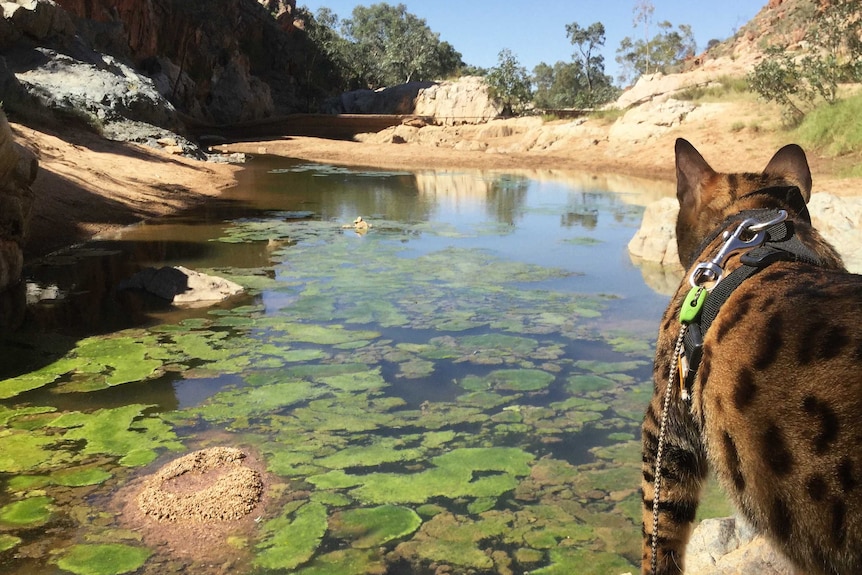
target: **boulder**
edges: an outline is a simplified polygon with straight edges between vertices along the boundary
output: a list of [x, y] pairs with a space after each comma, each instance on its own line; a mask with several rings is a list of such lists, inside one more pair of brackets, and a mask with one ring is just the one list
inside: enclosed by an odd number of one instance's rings
[[675, 232], [676, 219], [679, 209], [679, 204], [675, 198], [664, 198], [651, 203], [646, 207], [640, 227], [628, 245], [629, 253], [636, 258], [669, 266], [675, 265], [680, 267]]
[[239, 285], [229, 280], [205, 274], [180, 266], [172, 267], [166, 266], [161, 268], [147, 268], [119, 284], [117, 289], [141, 289], [178, 305], [190, 305], [215, 303], [242, 292], [243, 288]]
[[808, 205], [814, 227], [823, 235], [825, 239], [834, 245], [841, 255], [847, 268], [854, 273], [862, 273], [862, 216], [862, 197], [840, 197], [832, 194], [820, 192], [812, 195]]
[[785, 557], [773, 549], [771, 545], [761, 536], [756, 535], [750, 526], [740, 519], [732, 517], [703, 520], [694, 531], [687, 548], [686, 557], [686, 573], [707, 573], [715, 575], [782, 575], [795, 572], [792, 565]]
[[414, 114], [416, 100], [421, 91], [434, 85], [432, 82], [412, 82], [404, 84], [375, 90], [357, 90], [345, 93], [338, 97], [328, 101], [323, 112], [335, 114]]
[[464, 124], [481, 124], [499, 116], [502, 111], [502, 106], [491, 98], [485, 78], [466, 76], [454, 81], [446, 81], [435, 84], [420, 91], [416, 99], [413, 113], [422, 116], [433, 117], [436, 123], [445, 125]]
[[92, 53], [91, 61], [85, 62], [47, 48], [38, 48], [34, 50], [38, 63], [26, 70], [16, 74], [17, 79], [30, 93], [35, 94], [46, 108], [72, 115], [89, 115], [93, 122], [103, 127], [117, 120], [132, 120], [176, 130], [180, 124], [174, 107], [156, 89], [152, 81], [111, 56]]
[[23, 34], [32, 39], [41, 40], [60, 38], [72, 38], [75, 33], [75, 27], [69, 15], [59, 6], [51, 0], [16, 0], [0, 2], [0, 9], [4, 18], [16, 29], [18, 34]]
[[413, 82], [377, 90], [360, 90], [349, 92], [327, 102], [324, 113], [342, 114], [411, 114], [432, 119], [434, 123], [447, 125], [462, 124], [480, 124], [499, 116], [503, 108], [490, 97], [485, 79], [479, 77], [462, 77], [455, 81], [431, 82]]

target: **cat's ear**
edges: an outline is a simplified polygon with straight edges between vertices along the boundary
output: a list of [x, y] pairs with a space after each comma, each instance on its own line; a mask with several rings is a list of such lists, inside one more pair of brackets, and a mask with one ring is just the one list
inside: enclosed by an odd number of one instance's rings
[[677, 180], [677, 196], [680, 206], [689, 201], [696, 205], [700, 202], [701, 182], [715, 175], [715, 172], [691, 143], [684, 139], [678, 138], [675, 144], [676, 170]]
[[809, 200], [812, 187], [812, 179], [806, 156], [801, 147], [795, 144], [791, 144], [783, 147], [775, 154], [768, 164], [763, 173], [768, 176], [782, 179], [799, 187], [805, 202]]

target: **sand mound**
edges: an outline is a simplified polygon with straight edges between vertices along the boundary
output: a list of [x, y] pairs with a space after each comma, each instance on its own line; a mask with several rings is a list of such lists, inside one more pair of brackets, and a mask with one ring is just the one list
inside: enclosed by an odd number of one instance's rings
[[260, 501], [263, 493], [263, 482], [258, 472], [244, 465], [245, 454], [240, 449], [224, 447], [214, 447], [188, 454], [167, 464], [154, 474], [144, 479], [143, 486], [136, 499], [139, 508], [148, 516], [159, 521], [189, 521], [196, 522], [237, 520], [250, 513]]

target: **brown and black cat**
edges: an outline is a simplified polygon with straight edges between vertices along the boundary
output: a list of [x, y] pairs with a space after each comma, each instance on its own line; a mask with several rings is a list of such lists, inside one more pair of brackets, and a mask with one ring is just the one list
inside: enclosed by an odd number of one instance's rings
[[[674, 574], [683, 572], [685, 548], [691, 531], [701, 486], [711, 468], [741, 514], [760, 532], [765, 534], [803, 573], [837, 575], [862, 574], [862, 276], [847, 273], [839, 256], [811, 225], [806, 205], [811, 193], [811, 177], [804, 151], [793, 144], [778, 151], [762, 173], [716, 173], [690, 143], [681, 139], [676, 141], [677, 194], [680, 206], [676, 232], [681, 263], [689, 271], [663, 317], [656, 348], [653, 395], [642, 425], [644, 526], [642, 573]], [[657, 458], [661, 453], [657, 523], [654, 514]]]

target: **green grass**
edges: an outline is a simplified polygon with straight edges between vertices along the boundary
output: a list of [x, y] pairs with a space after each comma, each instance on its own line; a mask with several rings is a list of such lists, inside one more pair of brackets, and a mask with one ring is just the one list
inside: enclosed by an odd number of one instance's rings
[[857, 94], [841, 100], [834, 104], [822, 103], [806, 116], [796, 131], [799, 140], [805, 145], [818, 148], [830, 156], [837, 156], [862, 150], [862, 124], [859, 120], [862, 115], [862, 94]]
[[625, 109], [609, 108], [609, 109], [593, 111], [589, 113], [589, 117], [605, 124], [613, 124], [618, 119], [625, 115], [626, 111]]
[[707, 86], [694, 86], [681, 91], [674, 96], [677, 100], [692, 101], [724, 101], [736, 99], [750, 93], [749, 85], [745, 77], [722, 76], [717, 79]]

